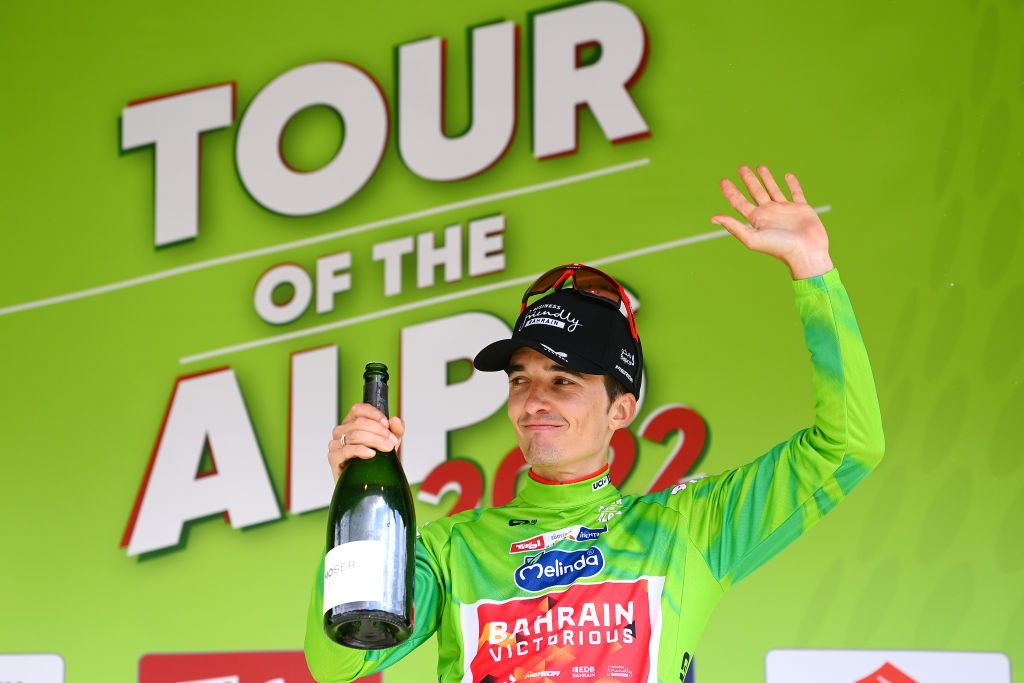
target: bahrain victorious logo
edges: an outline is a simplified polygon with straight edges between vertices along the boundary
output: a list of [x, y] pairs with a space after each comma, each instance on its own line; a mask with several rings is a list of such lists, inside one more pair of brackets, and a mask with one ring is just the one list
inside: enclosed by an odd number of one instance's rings
[[885, 664], [876, 671], [863, 678], [855, 682], [857, 683], [921, 683], [906, 674], [887, 661]]
[[543, 683], [637, 683], [653, 680], [652, 663], [656, 662], [660, 632], [660, 600], [664, 584], [664, 577], [646, 577], [632, 581], [606, 581], [598, 583], [578, 583], [563, 589], [498, 602], [484, 598], [476, 604], [460, 606], [460, 626], [469, 664], [465, 680], [475, 683], [504, 683], [508, 680]]
[[515, 571], [514, 578], [516, 585], [529, 592], [539, 592], [555, 586], [567, 586], [582, 578], [594, 577], [603, 570], [605, 563], [604, 557], [599, 548], [591, 547], [586, 549], [572, 552], [553, 550], [534, 556], [527, 556], [521, 566]]

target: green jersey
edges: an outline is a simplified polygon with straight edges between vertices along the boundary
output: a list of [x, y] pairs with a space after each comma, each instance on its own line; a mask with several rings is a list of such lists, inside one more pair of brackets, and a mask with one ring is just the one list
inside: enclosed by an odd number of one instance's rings
[[423, 526], [417, 543], [414, 632], [407, 642], [387, 650], [359, 651], [336, 645], [323, 632], [323, 559], [313, 586], [304, 648], [310, 670], [319, 682], [349, 681], [392, 665], [436, 632], [438, 639], [438, 679], [443, 682], [681, 681], [708, 617], [723, 594], [790, 543], [834, 507], [881, 459], [884, 445], [876, 394], [866, 352], [847, 294], [835, 269], [827, 274], [792, 282], [812, 365], [816, 404], [815, 422], [744, 466], [716, 475], [682, 482], [661, 492], [638, 496], [622, 495], [603, 472], [578, 482], [552, 485], [531, 477], [513, 501], [504, 507], [470, 510]]

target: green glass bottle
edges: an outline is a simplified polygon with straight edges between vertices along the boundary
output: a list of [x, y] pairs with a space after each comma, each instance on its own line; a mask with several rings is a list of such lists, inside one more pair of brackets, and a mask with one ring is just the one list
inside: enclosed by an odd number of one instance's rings
[[[393, 646], [406, 640], [412, 632], [412, 618], [415, 546], [415, 511], [410, 489], [396, 452], [378, 452], [370, 459], [354, 458], [346, 462], [336, 485], [329, 512], [324, 582], [324, 626], [326, 634], [340, 644], [358, 649], [379, 649]], [[381, 363], [367, 363], [364, 375], [364, 400], [388, 415], [387, 367]]]

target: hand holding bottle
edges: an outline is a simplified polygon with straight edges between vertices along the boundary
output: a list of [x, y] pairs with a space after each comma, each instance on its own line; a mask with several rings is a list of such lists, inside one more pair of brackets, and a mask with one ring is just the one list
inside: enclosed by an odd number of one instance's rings
[[331, 639], [344, 646], [362, 649], [379, 649], [393, 646], [407, 639], [411, 633], [415, 555], [415, 509], [409, 485], [395, 451], [403, 431], [401, 421], [388, 419], [388, 371], [384, 363], [372, 362], [365, 365], [363, 404], [356, 404], [336, 431], [330, 458], [336, 481], [328, 516], [323, 588], [324, 631]]
[[399, 417], [387, 418], [380, 410], [367, 403], [355, 403], [340, 425], [336, 426], [331, 433], [333, 438], [329, 443], [328, 459], [336, 482], [344, 463], [353, 457], [372, 458], [377, 451], [386, 452], [397, 449], [404, 434], [404, 423]]

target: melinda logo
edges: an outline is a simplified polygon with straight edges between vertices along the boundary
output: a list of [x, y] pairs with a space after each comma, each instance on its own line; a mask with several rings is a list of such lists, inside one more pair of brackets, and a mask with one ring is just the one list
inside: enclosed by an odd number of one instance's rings
[[570, 552], [551, 550], [541, 555], [526, 558], [523, 565], [515, 571], [514, 578], [516, 585], [529, 592], [538, 592], [554, 586], [567, 586], [579, 579], [595, 576], [602, 571], [605, 563], [603, 555], [599, 548], [592, 547], [584, 550]]

